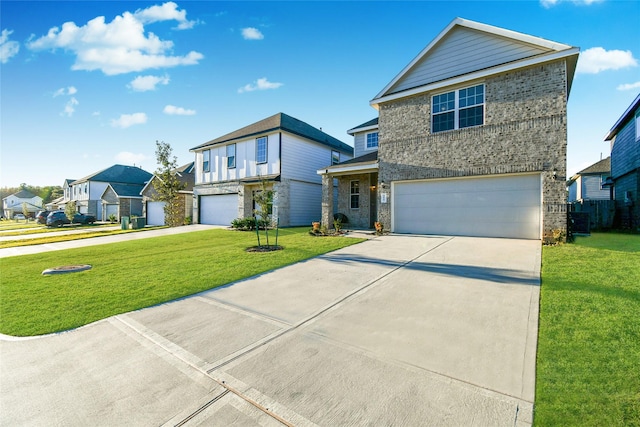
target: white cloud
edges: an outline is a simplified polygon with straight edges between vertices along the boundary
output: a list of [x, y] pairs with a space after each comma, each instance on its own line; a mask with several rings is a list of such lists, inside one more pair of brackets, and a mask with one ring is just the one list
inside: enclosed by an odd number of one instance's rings
[[59, 96], [66, 95], [73, 95], [77, 93], [77, 89], [73, 86], [70, 86], [66, 88], [61, 88], [57, 90], [52, 94], [54, 98]]
[[637, 81], [639, 82], [624, 84], [622, 84], [617, 87], [617, 90], [624, 91], [628, 90], [639, 89], [640, 87], [640, 81]]
[[258, 29], [252, 27], [242, 28], [242, 35], [244, 39], [249, 40], [261, 40], [265, 37], [264, 36]]
[[71, 117], [75, 111], [75, 106], [79, 104], [79, 103], [75, 97], [72, 97], [66, 104], [64, 110], [62, 114], [68, 116], [66, 117]]
[[565, 3], [568, 1], [576, 5], [583, 6], [588, 6], [595, 3], [599, 3], [605, 0], [540, 0], [541, 5], [546, 8], [550, 8], [562, 2]]
[[265, 78], [261, 78], [257, 80], [254, 84], [248, 84], [238, 90], [238, 93], [249, 92], [259, 90], [277, 89], [283, 85], [283, 83], [269, 82], [266, 77]]
[[116, 162], [122, 164], [139, 164], [146, 160], [147, 160], [147, 156], [141, 153], [135, 154], [137, 153], [128, 152], [124, 151], [117, 154], [115, 157]]
[[163, 111], [165, 114], [172, 115], [195, 115], [197, 111], [189, 109], [185, 109], [181, 107], [177, 107], [172, 105], [168, 105], [166, 106], [165, 106]]
[[177, 4], [173, 2], [167, 2], [160, 6], [155, 5], [143, 10], [137, 10], [134, 15], [137, 18], [143, 23], [150, 23], [163, 21], [176, 20], [179, 24], [177, 29], [191, 29], [196, 23], [196, 21], [188, 21], [186, 18], [186, 10], [177, 10]]
[[146, 91], [155, 90], [158, 84], [167, 85], [171, 79], [166, 75], [162, 77], [158, 76], [149, 75], [147, 76], [139, 76], [130, 82], [128, 86], [129, 87], [136, 91]]
[[9, 40], [9, 36], [14, 32], [4, 29], [0, 34], [0, 63], [8, 63], [9, 59], [18, 54], [20, 46], [18, 42]]
[[631, 51], [613, 50], [608, 51], [600, 47], [595, 47], [586, 50], [580, 54], [577, 67], [576, 72], [583, 73], [596, 74], [602, 71], [609, 70], [616, 70], [628, 67], [634, 67], [638, 65], [637, 61], [633, 56]]
[[111, 127], [127, 128], [131, 126], [139, 124], [143, 124], [147, 122], [147, 115], [144, 113], [136, 113], [132, 114], [125, 114], [121, 115], [118, 119], [111, 119]]
[[161, 6], [153, 6], [135, 13], [125, 12], [109, 23], [105, 23], [105, 16], [98, 16], [80, 27], [73, 22], [65, 22], [61, 28], [56, 27], [50, 28], [48, 34], [27, 43], [27, 47], [32, 50], [54, 50], [59, 48], [73, 53], [76, 57], [75, 62], [72, 66], [72, 70], [101, 70], [104, 74], [111, 75], [154, 69], [197, 64], [204, 57], [201, 53], [192, 51], [183, 56], [172, 56], [168, 53], [173, 50], [173, 42], [162, 40], [152, 32], [145, 32], [144, 24], [167, 20], [177, 20], [182, 28], [188, 28], [185, 11], [177, 11], [175, 3], [166, 3]]

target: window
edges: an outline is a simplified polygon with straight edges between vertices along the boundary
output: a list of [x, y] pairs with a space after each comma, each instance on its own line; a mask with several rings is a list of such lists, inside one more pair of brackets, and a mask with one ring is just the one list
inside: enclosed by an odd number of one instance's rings
[[366, 139], [366, 148], [369, 149], [377, 148], [378, 146], [378, 132], [370, 132], [372, 133], [367, 133], [365, 137]]
[[84, 186], [84, 193], [87, 194], [88, 192], [88, 183], [85, 183]]
[[359, 209], [359, 181], [355, 180], [350, 182], [350, 205], [351, 209]]
[[236, 166], [235, 157], [236, 149], [236, 145], [234, 144], [230, 144], [232, 145], [227, 145], [226, 149], [227, 159], [227, 168], [235, 168]]
[[432, 101], [432, 133], [481, 125], [484, 123], [484, 84], [471, 87], [433, 96]]
[[207, 150], [203, 152], [203, 172], [209, 172], [210, 170], [210, 150]]
[[267, 150], [268, 138], [266, 137], [260, 137], [262, 138], [257, 138], [256, 143], [256, 162], [259, 163], [266, 163], [267, 161]]
[[332, 151], [331, 154], [331, 164], [334, 165], [340, 163], [340, 153], [336, 151]]

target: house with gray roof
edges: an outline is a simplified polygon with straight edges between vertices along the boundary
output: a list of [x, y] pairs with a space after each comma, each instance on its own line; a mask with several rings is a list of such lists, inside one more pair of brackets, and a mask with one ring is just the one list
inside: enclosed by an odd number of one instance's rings
[[[347, 218], [376, 218], [387, 230], [396, 233], [451, 235], [549, 240], [567, 231], [566, 191], [567, 105], [579, 54], [577, 47], [457, 17], [439, 33], [373, 97], [369, 104], [378, 112], [378, 139], [377, 164], [365, 162], [349, 176], [348, 164], [338, 168], [329, 163], [318, 169], [327, 190], [323, 191], [322, 223], [331, 229], [336, 202], [331, 189], [335, 180], [342, 181], [337, 201], [340, 211], [342, 199], [348, 202]], [[359, 179], [355, 172], [364, 172]]]
[[569, 203], [576, 202], [581, 202], [596, 200], [611, 200], [611, 194], [610, 187], [606, 184], [611, 175], [611, 157], [606, 157], [573, 175], [567, 182], [568, 196]]
[[23, 214], [24, 208], [28, 212], [29, 216], [33, 217], [37, 211], [42, 210], [43, 199], [39, 196], [35, 195], [26, 189], [22, 189], [19, 191], [2, 199], [3, 205], [3, 216], [6, 218], [12, 218], [17, 214]]
[[[147, 225], [165, 225], [166, 219], [165, 207], [166, 203], [158, 199], [155, 185], [162, 179], [155, 173], [151, 180], [146, 184], [141, 193], [143, 205], [143, 216], [145, 216]], [[193, 191], [195, 179], [194, 168], [195, 163], [191, 162], [175, 169], [173, 172], [177, 179], [184, 187], [179, 192], [179, 203], [182, 207], [183, 216], [182, 220], [186, 223], [191, 222], [193, 211]]]
[[[69, 183], [65, 180], [65, 199], [63, 205], [71, 201], [75, 201], [78, 212], [95, 216], [98, 221], [106, 221], [111, 214], [115, 214], [118, 219], [123, 216], [142, 215], [142, 198], [140, 194], [144, 186], [151, 178], [152, 174], [136, 166], [119, 165], [117, 164]], [[108, 197], [103, 200], [103, 196]]]
[[193, 218], [195, 223], [229, 225], [233, 219], [253, 216], [255, 208], [254, 196], [264, 182], [275, 192], [272, 211], [273, 219], [283, 226], [309, 225], [314, 221], [320, 221], [322, 193], [322, 181], [316, 170], [328, 164], [333, 164], [353, 158], [353, 147], [302, 121], [283, 113], [279, 113], [204, 143], [190, 150], [195, 153], [195, 172]]

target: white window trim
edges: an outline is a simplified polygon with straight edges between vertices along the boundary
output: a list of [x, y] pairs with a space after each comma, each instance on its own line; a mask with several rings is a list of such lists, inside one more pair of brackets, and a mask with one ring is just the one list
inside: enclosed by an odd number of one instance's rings
[[[360, 208], [360, 185], [359, 180], [351, 180], [349, 186], [350, 184], [350, 190], [349, 195], [350, 193], [349, 202], [349, 206], [351, 210], [359, 210]], [[352, 207], [352, 197], [355, 195], [359, 196], [358, 197], [358, 207], [356, 208]], [[353, 185], [354, 181], [358, 183], [358, 192], [356, 193], [353, 192]]]
[[[228, 169], [232, 169], [236, 168], [237, 150], [236, 144], [230, 144], [226, 146], [227, 163], [227, 167]], [[230, 147], [233, 146], [234, 148], [234, 152], [233, 156], [230, 156], [229, 155], [229, 147]], [[232, 157], [233, 157], [233, 165], [231, 166], [229, 166], [229, 159]]]
[[[336, 150], [332, 150], [331, 153], [331, 164], [332, 166], [340, 163], [340, 152]], [[334, 154], [337, 155], [337, 162], [334, 163]]]
[[[483, 83], [477, 83], [472, 85], [453, 89], [449, 88], [445, 91], [435, 93], [431, 96], [430, 113], [430, 128], [431, 134], [435, 134], [444, 132], [477, 127], [485, 125], [486, 113], [486, 85]], [[462, 128], [459, 127], [459, 113], [460, 109], [459, 102], [459, 94], [461, 90], [468, 89], [477, 86], [483, 86], [483, 102], [480, 104], [475, 104], [469, 107], [464, 107], [464, 109], [480, 106], [483, 108], [483, 123], [479, 125], [469, 126]], [[435, 132], [433, 130], [433, 119], [434, 115], [433, 108], [433, 101], [436, 96], [446, 94], [452, 92], [454, 93], [454, 128]], [[451, 110], [440, 113], [442, 114], [450, 112]]]
[[[268, 163], [268, 142], [269, 144], [268, 136], [262, 136], [264, 137], [260, 137], [256, 138], [255, 143], [255, 156], [256, 164], [263, 164]], [[259, 161], [258, 156], [258, 141], [262, 139], [266, 140], [265, 141], [265, 157], [264, 161]]]
[[[211, 154], [210, 150], [205, 150], [203, 151], [202, 172], [205, 173], [209, 173], [211, 170]], [[208, 160], [205, 161], [205, 157], [208, 157]]]
[[[364, 149], [370, 151], [377, 150], [379, 146], [379, 131], [377, 130], [373, 131], [364, 133]], [[378, 134], [377, 145], [374, 147], [368, 147], [368, 135], [373, 134], [375, 133]]]

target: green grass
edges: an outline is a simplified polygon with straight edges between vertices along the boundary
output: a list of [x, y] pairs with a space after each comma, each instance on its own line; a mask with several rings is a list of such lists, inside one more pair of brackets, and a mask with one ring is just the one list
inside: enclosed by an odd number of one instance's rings
[[[79, 227], [77, 227], [86, 230], [90, 229], [94, 231], [87, 231], [84, 233], [75, 233], [53, 236], [48, 236], [45, 231], [42, 237], [38, 237], [26, 239], [21, 239], [0, 241], [0, 249], [23, 246], [29, 246], [42, 244], [46, 244], [97, 237], [134, 232], [141, 232], [164, 227], [147, 227], [140, 229], [130, 229], [126, 230], [116, 229], [99, 229], [103, 226], [94, 226], [88, 225]], [[58, 228], [50, 229], [47, 231], [65, 231]], [[23, 234], [33, 234], [30, 231]], [[13, 234], [9, 234], [9, 236], [13, 236]]]
[[576, 243], [544, 248], [543, 253], [539, 338], [538, 347], [535, 413], [535, 426], [640, 426], [640, 236], [614, 233], [595, 233], [589, 237], [578, 237]]
[[[280, 229], [279, 243], [285, 250], [263, 253], [246, 253], [245, 248], [256, 245], [256, 234], [217, 229], [111, 244], [0, 259], [0, 333], [18, 336], [37, 335], [70, 329], [111, 316], [183, 297], [287, 265], [362, 241], [351, 238], [317, 238], [308, 235], [308, 228]], [[84, 272], [47, 276], [41, 276], [42, 271], [51, 267], [89, 263], [94, 268]]]

